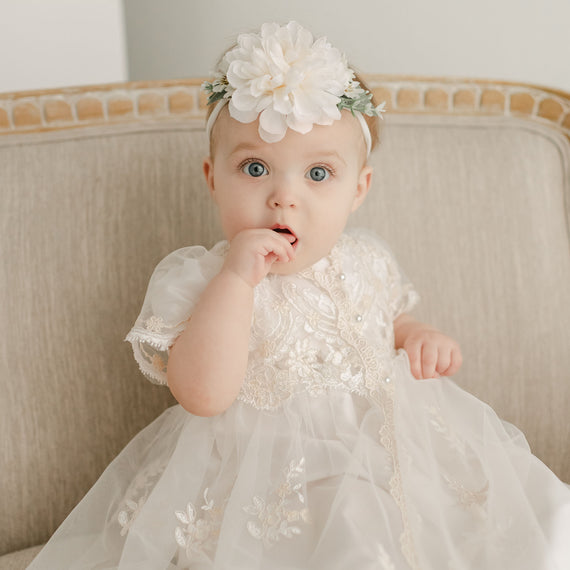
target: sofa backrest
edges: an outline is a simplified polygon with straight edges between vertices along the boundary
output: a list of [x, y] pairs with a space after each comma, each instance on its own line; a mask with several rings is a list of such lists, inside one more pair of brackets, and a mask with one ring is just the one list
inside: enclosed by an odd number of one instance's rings
[[[208, 150], [203, 125], [204, 103], [197, 80], [142, 83], [0, 96], [0, 237], [3, 249], [0, 262], [2, 349], [0, 380], [0, 445], [3, 515], [0, 519], [0, 554], [45, 541], [129, 439], [173, 401], [166, 389], [153, 386], [140, 375], [124, 337], [137, 316], [153, 266], [168, 252], [188, 244], [213, 245], [222, 235], [202, 177], [201, 162]], [[370, 85], [389, 106], [380, 148], [371, 159], [375, 172], [372, 192], [351, 223], [373, 228], [389, 242], [402, 266], [424, 299], [416, 314], [457, 337], [463, 347], [465, 364], [456, 381], [524, 430], [535, 453], [565, 480], [570, 480], [569, 436], [570, 384], [570, 208], [570, 96], [516, 85], [404, 80], [370, 76]], [[521, 107], [521, 94], [533, 100], [530, 108]]]

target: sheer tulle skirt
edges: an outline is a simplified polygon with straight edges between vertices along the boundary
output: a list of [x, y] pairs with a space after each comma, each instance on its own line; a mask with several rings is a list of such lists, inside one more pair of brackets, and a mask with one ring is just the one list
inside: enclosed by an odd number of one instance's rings
[[517, 568], [559, 570], [570, 568], [570, 491], [529, 450], [522, 433], [498, 419], [490, 408], [445, 379], [418, 382], [411, 377], [405, 356], [399, 356], [389, 389], [380, 389], [371, 399], [346, 392], [295, 397], [277, 411], [259, 411], [237, 401], [225, 414], [212, 418], [196, 418], [175, 405], [132, 440], [58, 530], [30, 568], [53, 569], [273, 569], [394, 569], [417, 568], [436, 570]]

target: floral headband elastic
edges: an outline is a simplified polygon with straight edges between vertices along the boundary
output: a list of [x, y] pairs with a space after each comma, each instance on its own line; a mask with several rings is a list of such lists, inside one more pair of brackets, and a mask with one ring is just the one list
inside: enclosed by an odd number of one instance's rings
[[374, 108], [371, 93], [361, 87], [355, 79], [354, 71], [348, 67], [345, 57], [324, 38], [314, 41], [311, 33], [294, 21], [283, 26], [273, 23], [262, 24], [260, 33], [246, 33], [238, 35], [237, 46], [226, 53], [220, 63], [213, 81], [204, 83], [203, 88], [208, 94], [208, 104], [216, 104], [207, 122], [208, 138], [222, 108], [228, 103], [231, 117], [243, 123], [254, 122], [259, 116], [259, 135], [266, 143], [278, 142], [284, 137], [288, 128], [303, 134], [309, 132], [314, 125], [329, 125], [341, 118], [341, 109], [347, 109], [359, 120], [369, 155], [371, 148], [370, 131], [363, 115], [382, 117], [385, 103]]

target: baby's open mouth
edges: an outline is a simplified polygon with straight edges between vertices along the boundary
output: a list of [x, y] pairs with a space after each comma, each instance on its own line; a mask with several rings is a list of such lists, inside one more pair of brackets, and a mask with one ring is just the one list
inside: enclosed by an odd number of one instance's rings
[[289, 228], [285, 227], [274, 227], [273, 230], [274, 231], [285, 236], [294, 247], [298, 243], [298, 239], [295, 235]]

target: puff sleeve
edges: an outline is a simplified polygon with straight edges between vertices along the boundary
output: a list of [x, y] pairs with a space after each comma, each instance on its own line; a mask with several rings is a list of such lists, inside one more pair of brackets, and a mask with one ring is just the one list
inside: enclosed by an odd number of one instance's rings
[[135, 359], [144, 375], [155, 384], [166, 385], [166, 368], [169, 350], [178, 336], [182, 333], [197, 301], [209, 282], [221, 269], [227, 249], [227, 242], [220, 242], [209, 251], [200, 246], [187, 247], [172, 252], [159, 263], [151, 276], [141, 311], [134, 325], [125, 339], [132, 344]]
[[383, 292], [384, 300], [389, 318], [393, 321], [401, 314], [411, 311], [419, 301], [420, 297], [411, 283], [401, 269], [388, 245], [372, 231], [360, 229], [356, 233], [367, 251], [366, 255], [369, 260], [371, 272], [379, 284], [378, 289]]

